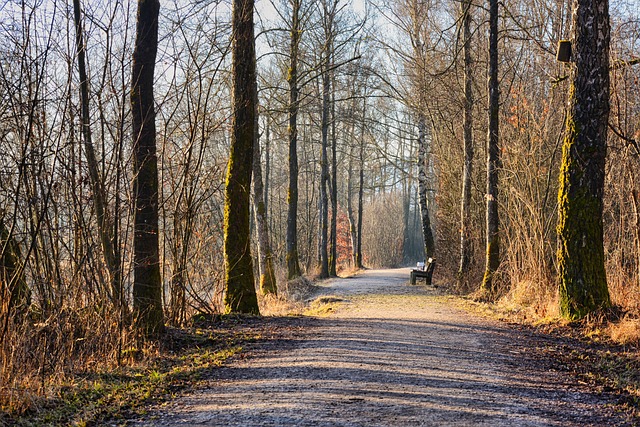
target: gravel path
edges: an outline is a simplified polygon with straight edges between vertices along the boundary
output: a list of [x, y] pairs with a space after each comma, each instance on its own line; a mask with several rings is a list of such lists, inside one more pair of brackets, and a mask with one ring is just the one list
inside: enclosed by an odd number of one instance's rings
[[205, 425], [210, 426], [529, 426], [609, 426], [628, 425], [622, 415], [614, 411], [613, 402], [578, 383], [568, 375], [550, 369], [551, 365], [534, 356], [533, 348], [540, 346], [540, 338], [466, 313], [451, 307], [430, 288], [408, 285], [408, 269], [368, 271], [354, 278], [333, 280], [322, 285], [324, 293], [345, 299], [345, 303], [330, 318], [304, 318], [300, 335], [284, 341], [266, 342], [257, 346], [248, 357], [234, 360], [228, 366], [213, 371], [210, 388], [179, 397], [134, 425], [167, 426]]

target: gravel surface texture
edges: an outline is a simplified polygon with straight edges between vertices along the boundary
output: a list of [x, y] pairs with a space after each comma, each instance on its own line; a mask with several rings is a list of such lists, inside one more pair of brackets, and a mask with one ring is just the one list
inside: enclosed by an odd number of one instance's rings
[[245, 356], [233, 359], [225, 366], [212, 371], [208, 388], [187, 393], [155, 409], [132, 425], [143, 426], [391, 426], [616, 426], [632, 425], [616, 407], [615, 397], [600, 393], [577, 381], [569, 374], [555, 370], [553, 361], [541, 356], [545, 338], [507, 325], [474, 316], [452, 306], [432, 288], [408, 285], [409, 269], [369, 270], [349, 279], [335, 279], [321, 284], [321, 293], [343, 301], [330, 317], [283, 320], [294, 330], [280, 339], [256, 343]]

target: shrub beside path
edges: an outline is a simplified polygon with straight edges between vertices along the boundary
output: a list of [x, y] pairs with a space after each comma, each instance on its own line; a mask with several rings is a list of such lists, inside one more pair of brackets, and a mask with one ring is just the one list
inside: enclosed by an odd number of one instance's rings
[[157, 409], [134, 425], [165, 426], [203, 425], [208, 426], [492, 426], [614, 426], [634, 425], [616, 407], [615, 396], [593, 390], [566, 373], [555, 370], [553, 361], [544, 356], [545, 337], [472, 315], [454, 307], [430, 288], [408, 285], [409, 269], [371, 270], [349, 279], [335, 279], [322, 284], [322, 294], [344, 300], [330, 317], [318, 318], [307, 317], [295, 320], [301, 326], [296, 333], [286, 339], [257, 343], [249, 354], [211, 372], [210, 387], [181, 396]]

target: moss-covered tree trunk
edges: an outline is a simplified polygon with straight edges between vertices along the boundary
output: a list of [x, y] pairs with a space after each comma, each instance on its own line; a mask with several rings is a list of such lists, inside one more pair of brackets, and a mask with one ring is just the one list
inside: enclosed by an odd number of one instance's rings
[[464, 75], [464, 101], [463, 134], [464, 159], [461, 207], [460, 240], [460, 260], [458, 274], [458, 281], [460, 286], [464, 280], [471, 260], [471, 247], [470, 243], [471, 229], [471, 213], [470, 206], [471, 202], [472, 170], [474, 153], [473, 140], [473, 93], [472, 89], [473, 77], [473, 73], [471, 55], [471, 31], [470, 27], [471, 19], [470, 11], [471, 7], [471, 0], [466, 0], [461, 4], [462, 24], [462, 32], [464, 40], [463, 51]]
[[233, 108], [230, 155], [227, 170], [225, 193], [224, 224], [224, 253], [226, 276], [225, 308], [227, 312], [259, 314], [254, 281], [253, 264], [250, 248], [250, 194], [255, 136], [256, 105], [255, 101], [256, 81], [255, 49], [253, 19], [254, 0], [234, 0], [232, 21], [233, 43], [232, 74], [233, 78], [232, 103]]
[[289, 86], [289, 104], [288, 108], [289, 118], [289, 174], [287, 226], [286, 235], [286, 247], [287, 277], [290, 281], [301, 275], [299, 260], [297, 238], [298, 185], [297, 131], [297, 116], [299, 108], [298, 67], [298, 54], [301, 34], [299, 17], [302, 0], [292, 0], [292, 19], [290, 33], [290, 66], [287, 78]]
[[562, 316], [570, 319], [579, 318], [593, 311], [610, 305], [604, 262], [603, 227], [603, 201], [609, 108], [609, 51], [610, 31], [608, 0], [574, 0], [572, 54], [575, 66], [572, 72], [572, 85], [566, 134], [563, 146], [563, 158], [560, 171], [558, 200], [559, 210], [558, 229], [559, 246], [558, 253], [560, 307]]
[[487, 165], [486, 221], [486, 259], [484, 276], [481, 288], [486, 296], [495, 296], [496, 285], [494, 275], [499, 266], [500, 260], [499, 222], [498, 203], [498, 171], [501, 166], [499, 146], [499, 93], [498, 70], [498, 0], [489, 0], [489, 55], [488, 106]]
[[138, 7], [135, 46], [133, 54], [131, 97], [133, 142], [135, 211], [134, 212], [134, 282], [133, 286], [134, 314], [138, 326], [145, 335], [150, 336], [160, 333], [164, 330], [164, 317], [162, 303], [162, 285], [159, 261], [158, 218], [158, 180], [154, 99], [153, 91], [155, 62], [158, 44], [158, 30], [159, 0], [139, 0]]

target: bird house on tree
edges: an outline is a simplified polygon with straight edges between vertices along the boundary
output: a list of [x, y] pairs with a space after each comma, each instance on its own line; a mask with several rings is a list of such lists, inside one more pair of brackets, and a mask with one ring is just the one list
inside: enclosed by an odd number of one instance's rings
[[570, 62], [571, 60], [572, 49], [571, 48], [571, 41], [567, 40], [561, 40], [558, 42], [557, 55], [557, 61], [562, 62]]

